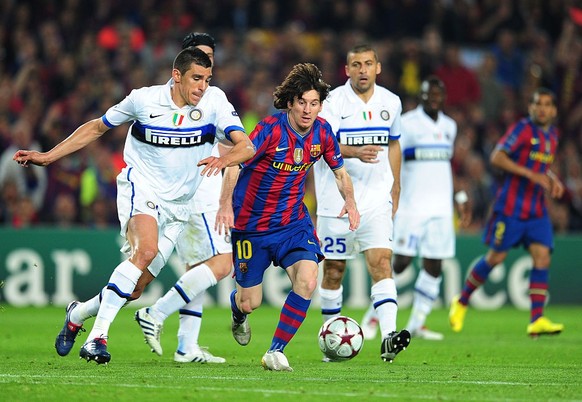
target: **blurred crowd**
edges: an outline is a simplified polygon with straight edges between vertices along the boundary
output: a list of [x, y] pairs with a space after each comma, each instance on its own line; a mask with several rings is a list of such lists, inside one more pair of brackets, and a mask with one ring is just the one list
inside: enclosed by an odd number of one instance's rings
[[[554, 169], [568, 189], [564, 199], [550, 202], [550, 213], [557, 234], [582, 231], [582, 10], [577, 0], [318, 0], [276, 1], [270, 0], [2, 0], [0, 4], [0, 224], [20, 228], [34, 225], [102, 227], [117, 227], [115, 177], [124, 166], [122, 152], [128, 126], [117, 127], [86, 148], [46, 167], [21, 168], [11, 158], [17, 149], [49, 150], [87, 120], [101, 116], [108, 107], [118, 102], [134, 88], [165, 83], [170, 77], [172, 60], [180, 49], [183, 36], [190, 31], [210, 32], [217, 40], [213, 85], [221, 87], [238, 110], [248, 133], [259, 119], [273, 112], [272, 91], [295, 63], [310, 61], [323, 70], [325, 80], [334, 87], [346, 82], [344, 70], [346, 50], [364, 41], [375, 45], [383, 67], [377, 82], [401, 96], [405, 112], [415, 107], [421, 81], [429, 74], [437, 74], [446, 84], [448, 93], [446, 111], [459, 124], [453, 165], [458, 187], [468, 190], [475, 222], [467, 231], [476, 234], [482, 229], [499, 176], [487, 162], [492, 148], [508, 126], [527, 113], [527, 101], [533, 89], [543, 84], [557, 93], [561, 142]], [[311, 191], [306, 200], [311, 207], [314, 202]]]

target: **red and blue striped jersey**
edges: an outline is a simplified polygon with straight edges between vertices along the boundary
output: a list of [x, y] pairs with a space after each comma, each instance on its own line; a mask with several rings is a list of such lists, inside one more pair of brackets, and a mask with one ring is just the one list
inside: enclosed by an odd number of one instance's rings
[[305, 185], [308, 172], [315, 162], [323, 157], [332, 170], [341, 168], [344, 163], [337, 140], [329, 124], [323, 119], [318, 117], [310, 131], [304, 135], [300, 135], [289, 125], [287, 112], [280, 112], [261, 120], [249, 136], [256, 148], [256, 155], [244, 163], [234, 190], [233, 203], [236, 230], [253, 231], [265, 231], [281, 227], [309, 217], [307, 208], [303, 201], [305, 193]]
[[[558, 143], [558, 132], [556, 126], [551, 126], [546, 133], [540, 127], [536, 126], [530, 118], [524, 118], [509, 128], [503, 137], [498, 142], [497, 149], [504, 151], [516, 163], [538, 173], [547, 173], [554, 159]], [[505, 172], [501, 185], [497, 192], [493, 211], [521, 219], [526, 219], [545, 216], [547, 213], [543, 187], [521, 176]]]

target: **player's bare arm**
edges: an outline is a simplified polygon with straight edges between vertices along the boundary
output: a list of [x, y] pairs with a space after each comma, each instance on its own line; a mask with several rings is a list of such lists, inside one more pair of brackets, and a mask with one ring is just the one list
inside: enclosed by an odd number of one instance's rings
[[490, 157], [490, 161], [492, 165], [506, 172], [524, 177], [536, 184], [541, 185], [546, 191], [551, 191], [551, 180], [549, 176], [541, 173], [537, 173], [526, 167], [516, 163], [509, 157], [505, 151], [496, 148], [492, 153]]
[[19, 150], [14, 154], [13, 159], [21, 165], [25, 167], [29, 164], [41, 166], [46, 166], [84, 147], [98, 138], [109, 129], [100, 118], [85, 123], [77, 128], [74, 132], [65, 139], [50, 150], [46, 152], [41, 152], [29, 150]]
[[234, 227], [234, 216], [232, 202], [234, 189], [240, 172], [240, 167], [236, 166], [226, 168], [223, 177], [221, 191], [219, 202], [219, 208], [216, 215], [215, 229], [220, 235], [229, 233], [230, 229]]
[[345, 167], [342, 167], [333, 171], [335, 176], [337, 186], [339, 191], [345, 202], [343, 207], [338, 217], [341, 217], [348, 213], [348, 219], [350, 224], [349, 230], [355, 230], [359, 227], [360, 217], [356, 204], [354, 194], [353, 185], [350, 177]]
[[[201, 175], [207, 175], [208, 177], [219, 174], [224, 168], [237, 165], [248, 160], [249, 159], [254, 156], [256, 150], [254, 145], [245, 133], [236, 129], [230, 133], [231, 138], [234, 145], [232, 148], [217, 158], [217, 157], [212, 156], [202, 159], [198, 164], [198, 166], [204, 166]], [[224, 147], [221, 151], [224, 152]]]
[[360, 160], [365, 163], [378, 163], [378, 153], [384, 151], [383, 147], [376, 145], [355, 146], [345, 145], [340, 144], [340, 148], [343, 158], [356, 158]]
[[392, 200], [393, 204], [392, 217], [393, 219], [398, 209], [400, 196], [401, 186], [400, 182], [401, 172], [401, 165], [402, 153], [400, 144], [399, 140], [389, 140], [389, 145], [388, 154], [389, 162], [392, 172], [394, 181], [392, 186], [391, 193]]

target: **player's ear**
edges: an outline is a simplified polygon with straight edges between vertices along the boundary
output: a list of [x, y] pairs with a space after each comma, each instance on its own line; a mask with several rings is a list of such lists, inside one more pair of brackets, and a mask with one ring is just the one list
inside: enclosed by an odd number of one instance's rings
[[177, 69], [173, 69], [172, 72], [172, 77], [176, 83], [179, 83], [181, 79], [181, 74], [179, 70]]

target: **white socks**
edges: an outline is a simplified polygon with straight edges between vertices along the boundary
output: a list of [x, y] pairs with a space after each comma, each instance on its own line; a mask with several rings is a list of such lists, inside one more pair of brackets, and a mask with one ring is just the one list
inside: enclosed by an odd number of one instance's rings
[[95, 338], [107, 337], [110, 324], [133, 291], [134, 290], [138, 280], [142, 274], [141, 270], [128, 260], [126, 260], [117, 266], [113, 272], [107, 285], [106, 289], [102, 291], [102, 300], [96, 318], [94, 325], [88, 336], [89, 341]]
[[379, 322], [380, 331], [383, 339], [390, 333], [396, 330], [396, 320], [398, 307], [397, 304], [397, 292], [395, 282], [392, 278], [386, 278], [373, 285], [371, 289], [371, 297], [373, 305], [377, 305], [376, 310]]
[[149, 309], [149, 314], [153, 316], [158, 321], [162, 322], [170, 315], [187, 305], [191, 302], [207, 289], [217, 284], [216, 277], [210, 268], [205, 264], [201, 264], [191, 269], [184, 273], [175, 285]]
[[82, 325], [86, 319], [96, 316], [99, 309], [100, 303], [101, 294], [106, 289], [105, 287], [102, 291], [92, 298], [84, 302], [78, 304], [76, 308], [73, 309], [70, 315], [70, 321], [77, 325]]
[[183, 353], [188, 354], [195, 352], [199, 350], [198, 341], [202, 321], [203, 303], [205, 292], [203, 291], [196, 296], [185, 306], [180, 311], [180, 317], [178, 335], [178, 345], [177, 350]]
[[321, 301], [321, 305], [322, 317], [324, 322], [333, 317], [341, 315], [340, 314], [343, 302], [343, 286], [336, 290], [326, 289], [320, 287], [319, 288], [319, 293]]
[[440, 292], [440, 285], [442, 281], [442, 277], [440, 276], [436, 278], [429, 274], [423, 269], [419, 273], [419, 274], [415, 283], [413, 304], [411, 314], [408, 323], [407, 328], [410, 332], [414, 332], [421, 328], [425, 324], [426, 318], [431, 311], [435, 300], [436, 300]]

